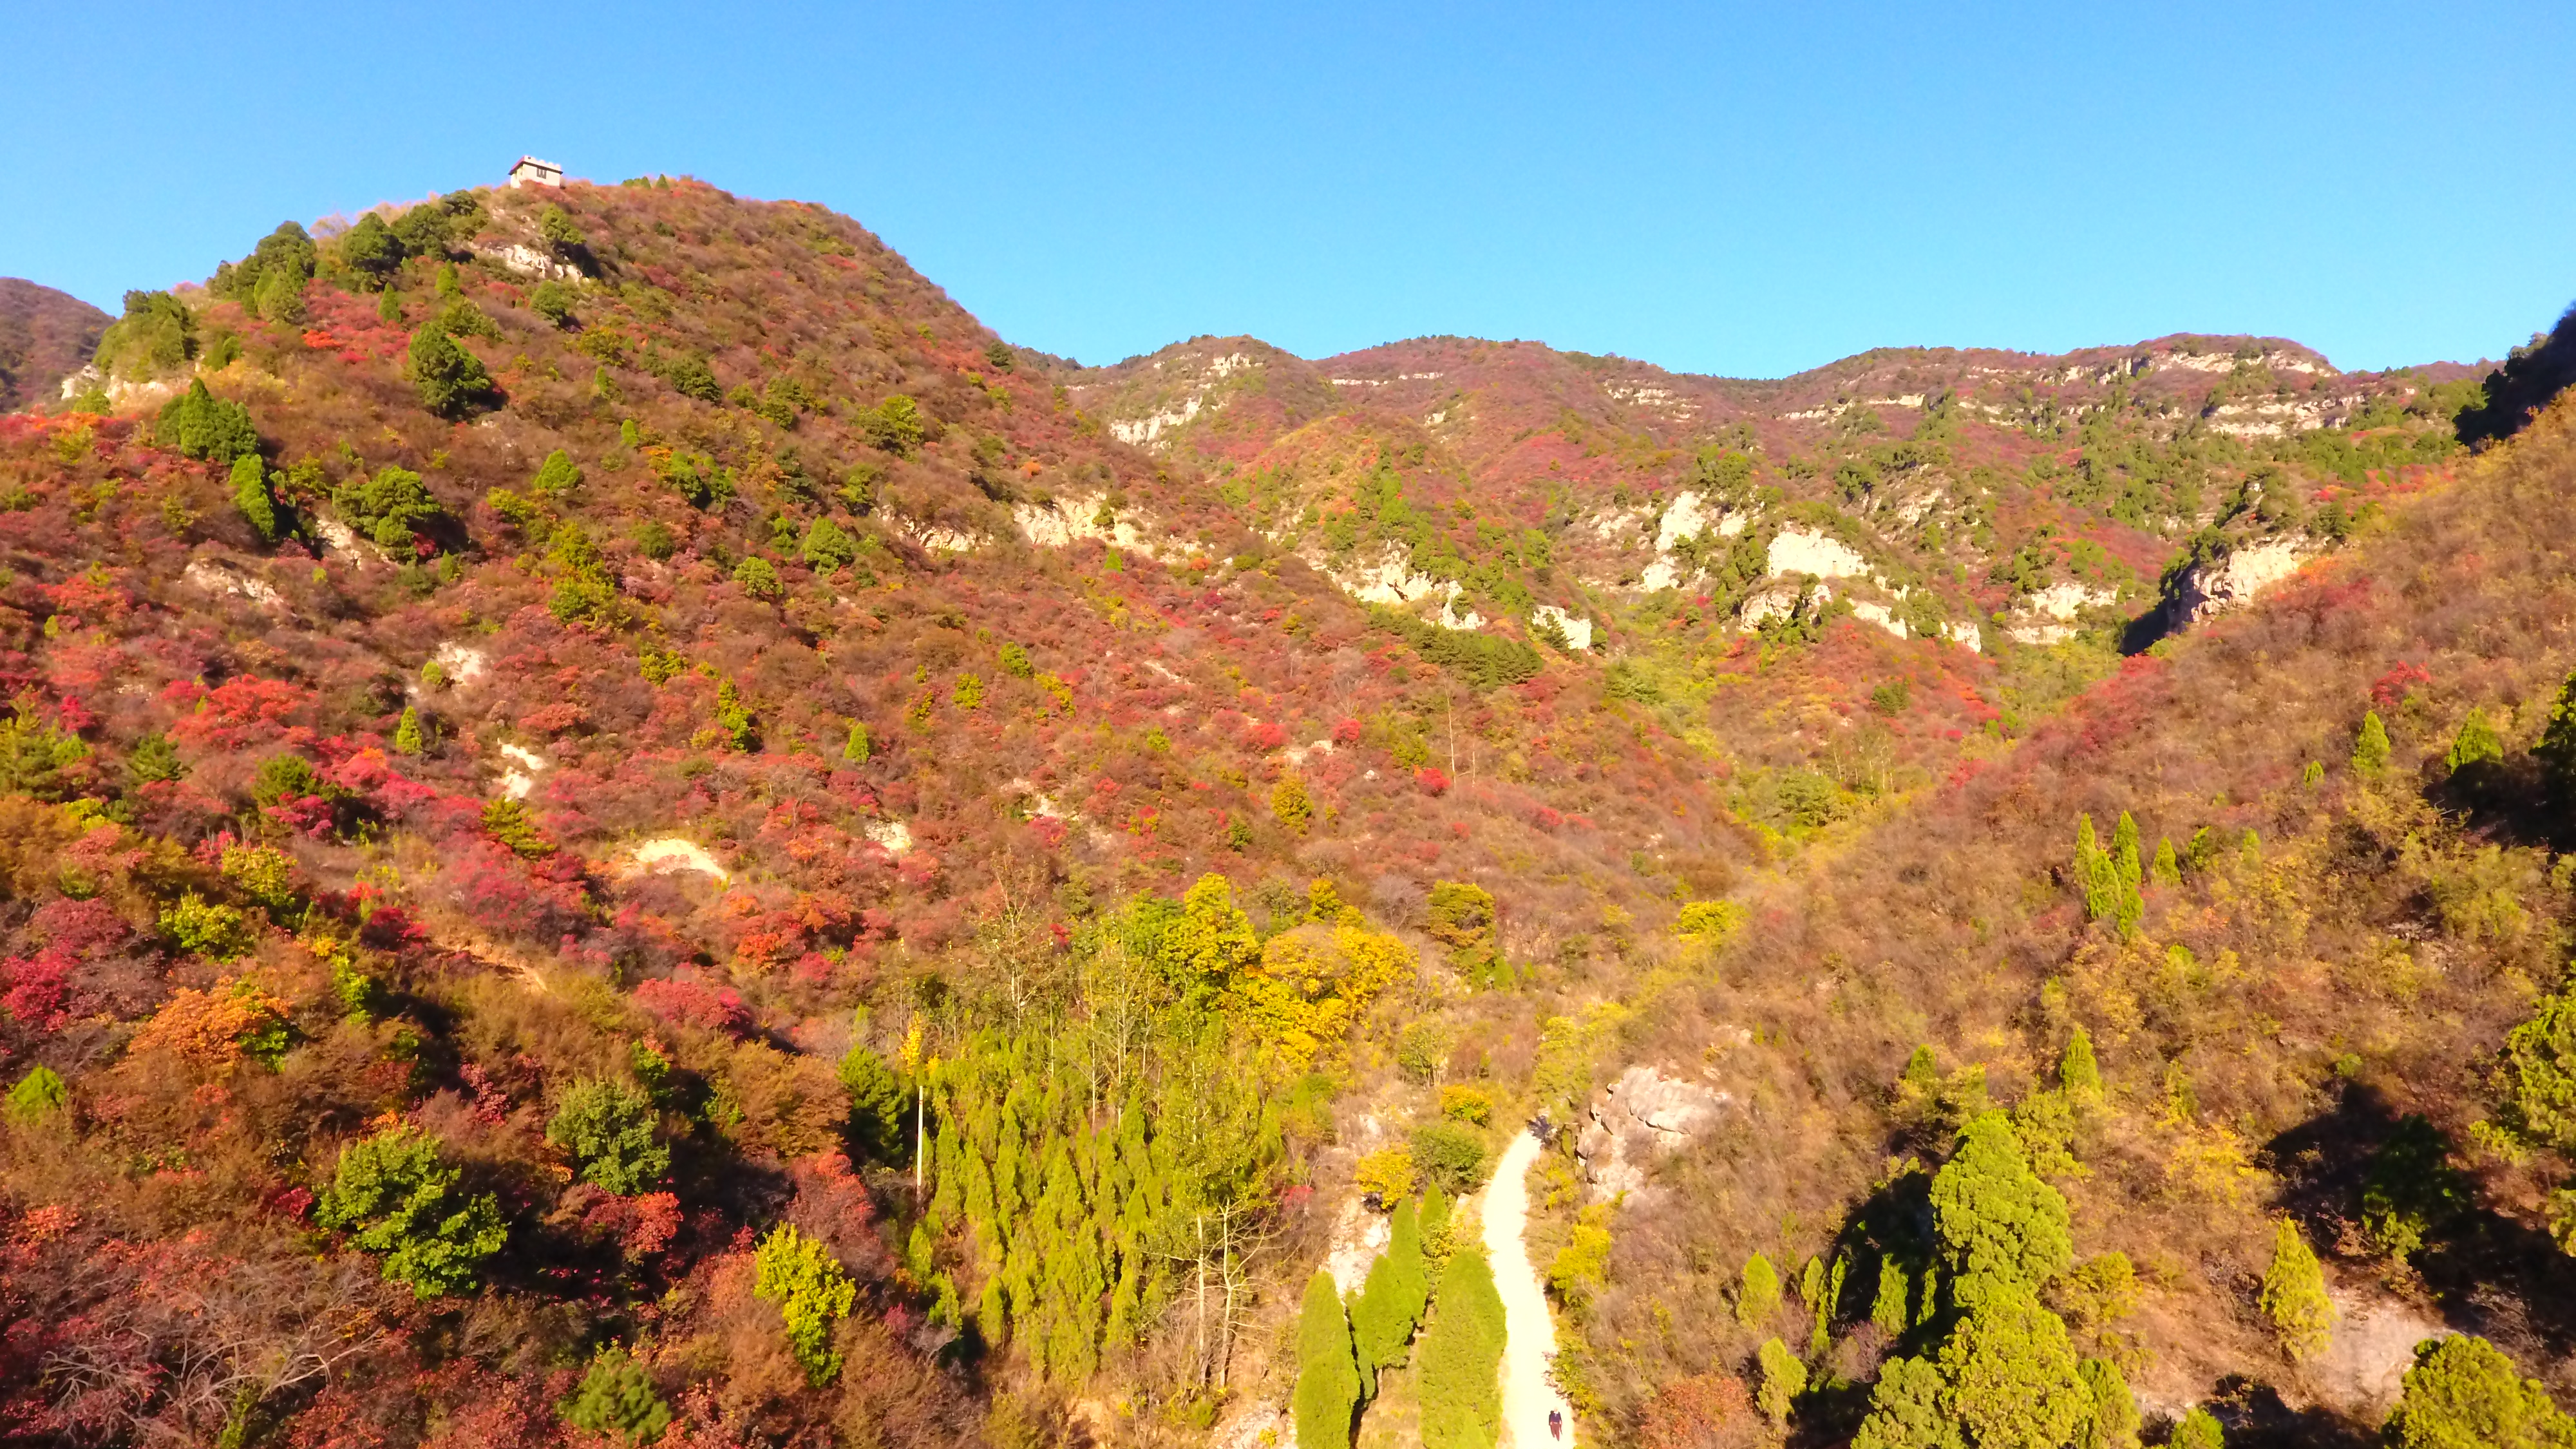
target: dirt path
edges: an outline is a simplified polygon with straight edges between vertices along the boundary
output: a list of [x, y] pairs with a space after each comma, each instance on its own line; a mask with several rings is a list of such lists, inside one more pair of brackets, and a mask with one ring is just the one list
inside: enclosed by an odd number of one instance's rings
[[1503, 1418], [1498, 1449], [1550, 1449], [1548, 1418], [1551, 1409], [1564, 1415], [1569, 1444], [1574, 1430], [1572, 1410], [1547, 1380], [1548, 1361], [1554, 1345], [1553, 1328], [1542, 1284], [1529, 1259], [1523, 1237], [1528, 1201], [1525, 1176], [1543, 1148], [1537, 1137], [1524, 1131], [1508, 1146], [1485, 1193], [1481, 1211], [1483, 1240], [1506, 1311], [1507, 1344], [1501, 1370]]

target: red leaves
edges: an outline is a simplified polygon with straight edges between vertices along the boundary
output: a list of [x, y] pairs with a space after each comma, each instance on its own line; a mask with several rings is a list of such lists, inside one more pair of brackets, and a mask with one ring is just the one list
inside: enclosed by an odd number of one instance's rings
[[305, 717], [314, 699], [313, 692], [286, 681], [244, 675], [210, 690], [191, 684], [175, 684], [163, 691], [164, 701], [179, 702], [195, 691], [196, 710], [174, 722], [170, 734], [180, 740], [214, 749], [236, 750], [273, 739], [290, 728], [290, 721]]
[[60, 946], [48, 946], [32, 958], [14, 958], [0, 963], [0, 1006], [14, 1019], [41, 1033], [56, 1029], [68, 1013], [71, 979], [78, 962], [71, 953]]
[[1415, 777], [1417, 785], [1425, 794], [1435, 797], [1445, 794], [1451, 785], [1451, 778], [1438, 767], [1426, 766], [1418, 770]]
[[1247, 732], [1247, 740], [1251, 747], [1261, 752], [1283, 748], [1288, 743], [1288, 732], [1284, 724], [1274, 721], [1254, 724]]
[[35, 913], [31, 924], [46, 937], [52, 946], [76, 956], [89, 956], [101, 948], [117, 946], [131, 934], [130, 928], [106, 900], [58, 898], [48, 902]]
[[2376, 707], [2383, 711], [2394, 711], [2403, 700], [2417, 688], [2432, 683], [2431, 671], [2416, 664], [2401, 662], [2373, 683], [2370, 692]]
[[459, 1076], [471, 1092], [473, 1099], [471, 1109], [474, 1118], [486, 1126], [499, 1127], [506, 1125], [511, 1104], [508, 1095], [479, 1064], [467, 1063], [459, 1067]]
[[1346, 746], [1356, 744], [1362, 739], [1364, 731], [1359, 719], [1346, 717], [1334, 724], [1331, 738], [1337, 746]]
[[581, 1222], [586, 1230], [616, 1239], [623, 1257], [634, 1263], [664, 1251], [676, 1236], [683, 1218], [675, 1195], [664, 1191], [629, 1197], [608, 1196], [588, 1209]]
[[662, 1019], [737, 1036], [749, 1035], [750, 1018], [739, 993], [729, 987], [716, 987], [696, 980], [645, 980], [633, 990], [635, 1002]]
[[566, 701], [544, 706], [522, 717], [519, 722], [522, 728], [533, 733], [555, 735], [586, 727], [589, 723], [588, 713], [579, 705]]

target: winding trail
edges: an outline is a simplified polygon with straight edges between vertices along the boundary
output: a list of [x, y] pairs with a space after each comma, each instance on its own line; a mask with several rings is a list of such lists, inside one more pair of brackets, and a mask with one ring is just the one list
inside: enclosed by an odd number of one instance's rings
[[1546, 1378], [1554, 1343], [1553, 1327], [1542, 1284], [1527, 1254], [1523, 1235], [1528, 1205], [1526, 1175], [1544, 1146], [1532, 1132], [1518, 1134], [1502, 1157], [1485, 1192], [1481, 1210], [1483, 1240], [1506, 1311], [1507, 1344], [1501, 1368], [1502, 1423], [1497, 1449], [1552, 1449], [1547, 1419], [1552, 1409], [1565, 1417], [1568, 1444], [1572, 1442], [1573, 1416], [1570, 1406]]

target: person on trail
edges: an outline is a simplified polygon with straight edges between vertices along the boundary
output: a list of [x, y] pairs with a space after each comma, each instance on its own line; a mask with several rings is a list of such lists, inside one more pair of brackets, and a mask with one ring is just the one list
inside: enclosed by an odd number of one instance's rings
[[1552, 1440], [1562, 1440], [1563, 1417], [1561, 1411], [1552, 1409], [1549, 1414], [1549, 1426]]

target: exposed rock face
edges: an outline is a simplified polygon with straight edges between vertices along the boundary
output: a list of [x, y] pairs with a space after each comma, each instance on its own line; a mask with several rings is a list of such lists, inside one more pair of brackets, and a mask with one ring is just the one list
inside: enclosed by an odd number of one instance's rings
[[1869, 576], [1870, 570], [1867, 561], [1850, 547], [1822, 533], [1799, 529], [1783, 529], [1770, 542], [1767, 558], [1769, 575], [1774, 578], [1793, 573], [1809, 574], [1824, 579]]
[[1651, 1159], [1676, 1149], [1705, 1131], [1734, 1103], [1730, 1094], [1642, 1064], [1625, 1070], [1592, 1104], [1577, 1140], [1576, 1153], [1596, 1201], [1642, 1190]]
[[2306, 557], [2299, 539], [2273, 539], [2241, 546], [2220, 560], [2193, 568], [2179, 581], [2175, 607], [2175, 621], [2185, 627], [2251, 601], [2258, 592], [2292, 575]]

